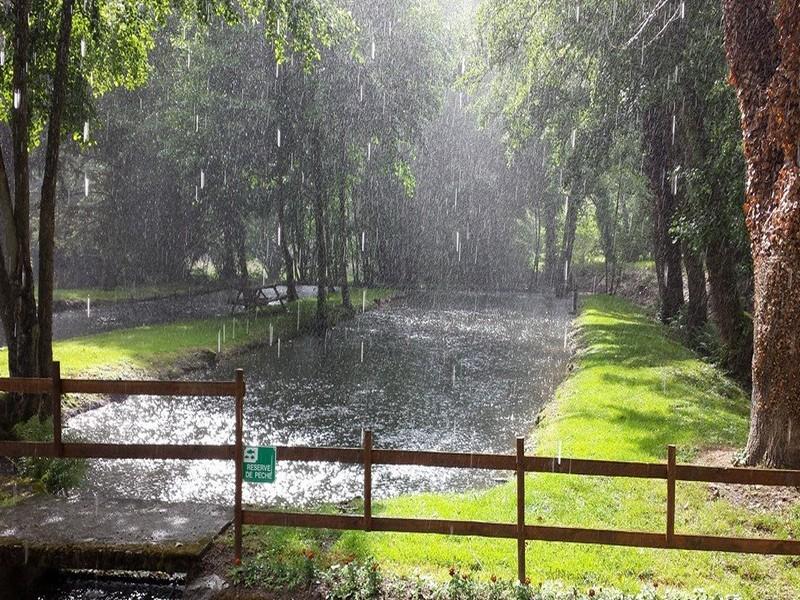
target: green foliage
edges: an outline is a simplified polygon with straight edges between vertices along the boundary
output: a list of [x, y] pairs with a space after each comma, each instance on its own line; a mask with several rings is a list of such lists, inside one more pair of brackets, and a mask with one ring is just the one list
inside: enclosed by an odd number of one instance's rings
[[235, 566], [231, 571], [231, 577], [235, 584], [250, 587], [257, 587], [270, 590], [279, 590], [308, 588], [315, 580], [317, 568], [313, 551], [307, 550], [290, 554], [283, 549], [272, 548], [259, 552], [255, 556], [249, 557], [240, 565]]
[[[65, 492], [77, 487], [83, 479], [86, 469], [86, 462], [79, 459], [62, 459], [25, 457], [13, 460], [16, 469], [20, 476], [40, 483], [47, 492], [53, 494]], [[17, 424], [14, 429], [15, 437], [20, 440], [39, 442], [52, 441], [53, 425], [52, 418], [45, 420], [40, 420], [37, 415], [26, 422]]]
[[364, 562], [353, 561], [343, 565], [334, 565], [322, 575], [322, 584], [326, 600], [376, 600], [382, 597], [382, 576], [378, 564], [369, 558]]

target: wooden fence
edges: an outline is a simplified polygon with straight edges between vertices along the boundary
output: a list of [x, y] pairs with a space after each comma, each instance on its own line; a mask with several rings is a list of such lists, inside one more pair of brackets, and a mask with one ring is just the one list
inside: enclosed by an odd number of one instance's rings
[[[60, 373], [60, 362], [53, 362], [52, 378], [0, 378], [0, 391], [13, 393], [50, 395], [53, 418], [53, 442], [0, 441], [0, 456], [12, 457], [53, 457], [57, 458], [227, 460], [235, 462], [235, 493], [234, 520], [237, 557], [241, 555], [241, 544], [243, 429], [243, 405], [245, 393], [244, 371], [237, 368], [234, 381], [155, 381], [62, 379]], [[220, 397], [233, 397], [235, 407], [234, 444], [212, 445], [199, 445], [88, 443], [65, 443], [62, 439], [62, 396], [69, 393], [83, 394]]]
[[[526, 541], [532, 540], [625, 546], [644, 548], [720, 551], [738, 553], [800, 555], [800, 541], [785, 539], [746, 538], [683, 534], [675, 532], [676, 486], [677, 481], [776, 486], [800, 486], [800, 471], [717, 467], [677, 464], [675, 446], [667, 447], [667, 463], [625, 462], [533, 456], [525, 456], [524, 438], [517, 438], [515, 454], [507, 455], [374, 449], [372, 433], [365, 431], [361, 448], [276, 447], [279, 462], [298, 461], [333, 462], [363, 465], [364, 483], [364, 507], [362, 515], [350, 515], [244, 510], [241, 518], [242, 524], [313, 528], [474, 536], [517, 540], [518, 577], [525, 581], [525, 559]], [[372, 469], [374, 465], [398, 465], [514, 471], [516, 475], [516, 522], [510, 523], [411, 518], [375, 517], [372, 513]], [[649, 532], [535, 525], [527, 525], [525, 519], [525, 473], [554, 473], [573, 476], [598, 476], [664, 480], [666, 484], [666, 522], [663, 532]]]
[[[374, 449], [372, 432], [365, 430], [360, 448], [276, 447], [278, 462], [324, 462], [363, 465], [364, 509], [361, 515], [284, 512], [244, 509], [242, 505], [243, 455], [243, 405], [245, 386], [243, 371], [238, 369], [232, 382], [209, 382], [113, 381], [62, 379], [56, 362], [52, 378], [0, 378], [0, 391], [23, 393], [49, 394], [52, 400], [54, 433], [52, 442], [0, 441], [0, 456], [130, 459], [231, 460], [235, 462], [234, 520], [234, 552], [236, 561], [242, 557], [242, 525], [254, 525], [474, 536], [517, 540], [518, 577], [524, 581], [526, 540], [612, 545], [647, 548], [719, 551], [738, 553], [800, 555], [800, 541], [788, 539], [748, 538], [685, 534], [675, 532], [676, 486], [677, 481], [800, 487], [800, 471], [713, 467], [677, 463], [675, 446], [667, 447], [667, 463], [646, 463], [531, 456], [525, 454], [524, 438], [517, 438], [515, 455]], [[63, 443], [61, 432], [61, 398], [64, 393], [175, 396], [233, 396], [235, 403], [235, 440], [233, 445], [173, 445], [93, 443]], [[413, 518], [377, 517], [372, 514], [372, 470], [375, 465], [396, 465], [514, 471], [516, 475], [516, 523]], [[597, 476], [663, 480], [666, 484], [666, 522], [663, 532], [653, 532], [598, 529], [525, 524], [525, 473], [553, 473], [571, 476]]]

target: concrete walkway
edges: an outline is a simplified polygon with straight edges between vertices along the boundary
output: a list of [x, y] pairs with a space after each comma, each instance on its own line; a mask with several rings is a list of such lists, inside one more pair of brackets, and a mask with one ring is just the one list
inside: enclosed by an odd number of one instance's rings
[[232, 520], [232, 510], [226, 507], [188, 503], [174, 504], [126, 499], [120, 500], [104, 499], [85, 494], [74, 498], [39, 496], [28, 499], [13, 507], [0, 508], [0, 564], [7, 566], [15, 564], [38, 568], [60, 567], [65, 568], [139, 570], [174, 572], [187, 572], [200, 558], [213, 540]]

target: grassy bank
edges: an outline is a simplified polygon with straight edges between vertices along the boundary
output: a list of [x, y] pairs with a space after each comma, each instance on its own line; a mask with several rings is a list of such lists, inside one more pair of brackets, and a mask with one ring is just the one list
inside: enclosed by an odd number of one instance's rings
[[[743, 447], [747, 434], [748, 402], [744, 394], [711, 366], [697, 359], [690, 351], [666, 337], [662, 328], [629, 303], [619, 299], [599, 296], [588, 299], [578, 320], [580, 349], [575, 370], [559, 390], [542, 423], [528, 443], [540, 455], [554, 455], [560, 442], [563, 455], [571, 457], [664, 462], [667, 444], [677, 444], [679, 461], [686, 462], [700, 457], [706, 449]], [[529, 543], [527, 569], [532, 581], [559, 580], [582, 589], [612, 586], [630, 592], [650, 583], [687, 590], [699, 587], [711, 592], [735, 593], [747, 598], [796, 598], [800, 585], [799, 560], [787, 557], [756, 557], [717, 553], [645, 550], [571, 544]], [[316, 550], [323, 564], [345, 559], [374, 557], [386, 569], [406, 576], [421, 572], [445, 579], [451, 566], [473, 572], [475, 578], [487, 580], [493, 575], [512, 579], [515, 574], [515, 542], [423, 535], [349, 532], [343, 535], [253, 528], [246, 533], [250, 551], [297, 555], [303, 547]], [[664, 532], [666, 492], [664, 482], [533, 474], [527, 478], [526, 520], [531, 523], [655, 531]], [[756, 511], [746, 510], [723, 495], [716, 497], [703, 484], [678, 484], [677, 531], [722, 535], [793, 537], [800, 535], [800, 504], [769, 502]], [[385, 501], [374, 512], [385, 515], [515, 522], [515, 488], [511, 482], [479, 493], [414, 495]]]
[[[235, 318], [231, 316], [155, 325], [114, 331], [59, 341], [54, 344], [54, 359], [61, 361], [62, 374], [73, 376], [79, 374], [110, 374], [125, 367], [149, 370], [154, 368], [160, 371], [163, 367], [194, 353], [204, 351], [217, 352], [218, 333], [225, 329], [223, 352], [234, 350], [266, 339], [272, 323], [274, 338], [290, 339], [298, 334], [297, 310], [300, 309], [300, 333], [309, 329], [316, 310], [316, 298], [305, 298], [289, 305], [288, 310], [271, 309], [258, 314], [240, 315]], [[343, 317], [340, 295], [331, 295], [329, 299], [331, 322]], [[388, 298], [393, 292], [387, 289], [371, 289], [367, 291], [367, 306], [373, 306], [375, 300]], [[0, 351], [0, 373], [7, 374], [7, 349]], [[362, 290], [354, 289], [352, 298], [361, 300]]]
[[171, 284], [167, 283], [157, 285], [113, 288], [109, 289], [101, 288], [75, 288], [55, 289], [54, 294], [54, 300], [71, 303], [85, 303], [87, 298], [90, 298], [92, 303], [105, 303], [144, 300], [148, 300], [198, 292], [211, 288], [212, 284], [206, 280], [194, 282], [183, 282]]

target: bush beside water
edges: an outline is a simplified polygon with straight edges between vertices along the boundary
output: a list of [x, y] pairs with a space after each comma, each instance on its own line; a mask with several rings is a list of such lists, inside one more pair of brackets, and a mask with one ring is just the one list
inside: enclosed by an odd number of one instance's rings
[[[46, 492], [53, 494], [62, 493], [78, 486], [82, 480], [86, 470], [86, 461], [79, 459], [36, 458], [31, 457], [17, 458], [13, 462], [19, 476], [40, 483]], [[52, 441], [53, 426], [52, 417], [42, 421], [36, 415], [27, 421], [14, 426], [14, 433], [16, 438], [23, 441], [40, 442], [47, 442]]]

